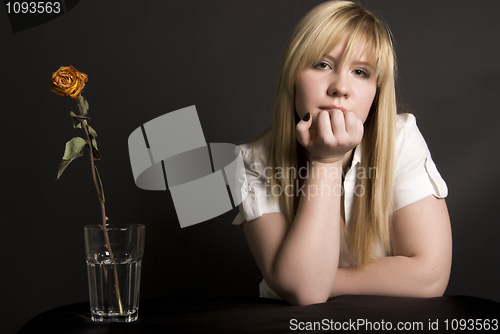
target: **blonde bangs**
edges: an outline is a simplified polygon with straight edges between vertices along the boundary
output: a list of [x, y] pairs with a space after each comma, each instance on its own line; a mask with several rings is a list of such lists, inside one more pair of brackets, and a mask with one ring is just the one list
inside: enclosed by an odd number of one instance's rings
[[288, 84], [294, 84], [299, 73], [306, 68], [316, 65], [340, 43], [347, 39], [347, 43], [343, 56], [343, 60], [350, 60], [354, 51], [360, 46], [364, 49], [373, 61], [372, 65], [376, 70], [377, 84], [379, 85], [389, 78], [394, 77], [395, 61], [390, 31], [386, 25], [354, 3], [339, 1], [341, 2], [325, 2], [309, 13], [297, 28], [289, 43], [287, 53], [300, 55], [300, 57], [288, 57], [289, 63], [284, 66], [290, 70], [289, 74], [293, 79]]

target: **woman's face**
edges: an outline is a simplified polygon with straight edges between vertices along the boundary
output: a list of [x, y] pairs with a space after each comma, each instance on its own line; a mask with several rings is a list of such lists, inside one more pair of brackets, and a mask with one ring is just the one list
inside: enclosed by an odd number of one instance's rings
[[359, 43], [348, 60], [342, 58], [347, 42], [340, 43], [314, 67], [304, 69], [298, 76], [295, 87], [295, 105], [297, 114], [301, 119], [309, 112], [312, 118], [312, 130], [316, 130], [317, 115], [322, 110], [339, 109], [343, 111], [352, 111], [364, 123], [368, 115], [377, 90], [377, 82], [370, 49], [365, 50], [363, 43]]

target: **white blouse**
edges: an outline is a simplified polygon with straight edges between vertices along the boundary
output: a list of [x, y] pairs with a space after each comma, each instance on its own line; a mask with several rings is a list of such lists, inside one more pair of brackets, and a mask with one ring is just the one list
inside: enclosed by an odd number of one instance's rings
[[[401, 114], [397, 116], [396, 159], [396, 166], [393, 189], [393, 211], [431, 195], [442, 198], [447, 196], [448, 190], [445, 182], [439, 173], [431, 157], [430, 152], [424, 139], [416, 124], [416, 118], [411, 114]], [[266, 162], [265, 147], [254, 146], [252, 151], [251, 144], [246, 144], [239, 147], [242, 153], [246, 175], [246, 182], [242, 188], [242, 195], [245, 199], [239, 206], [240, 212], [235, 218], [232, 224], [241, 226], [244, 221], [250, 222], [264, 214], [283, 211], [275, 197], [270, 194], [270, 188], [265, 174], [271, 175], [271, 171]], [[351, 167], [345, 175], [344, 186], [344, 207], [346, 226], [350, 223], [352, 215], [352, 208], [356, 191], [356, 173], [365, 173], [360, 177], [369, 177], [370, 171], [358, 170], [361, 156], [362, 147], [360, 143], [354, 152]], [[347, 267], [353, 265], [343, 233], [341, 233], [341, 247], [339, 263], [339, 267]], [[260, 297], [279, 298], [268, 286], [264, 280], [260, 284]], [[383, 245], [379, 245], [376, 257], [382, 257], [390, 255], [384, 253]]]

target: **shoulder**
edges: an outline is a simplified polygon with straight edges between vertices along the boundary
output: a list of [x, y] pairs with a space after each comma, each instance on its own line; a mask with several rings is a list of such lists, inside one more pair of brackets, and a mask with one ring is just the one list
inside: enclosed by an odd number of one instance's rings
[[440, 198], [446, 197], [448, 192], [446, 184], [437, 169], [432, 159], [431, 154], [426, 142], [419, 129], [414, 115], [410, 114], [402, 114], [397, 116], [397, 133], [395, 147], [394, 201], [394, 210], [400, 208], [432, 194]]
[[243, 155], [248, 157], [251, 158], [263, 156], [267, 155], [267, 149], [268, 145], [262, 140], [257, 140], [252, 142], [238, 145], [237, 147], [239, 148]]
[[408, 136], [411, 132], [412, 131], [417, 128], [416, 117], [412, 114], [407, 113], [403, 113], [401, 114], [397, 114], [396, 120], [396, 124], [397, 140], [401, 140]]
[[429, 153], [428, 147], [417, 125], [416, 117], [413, 114], [405, 113], [397, 115], [396, 130], [396, 143], [395, 147], [396, 159], [398, 160], [406, 158], [410, 158], [417, 159], [426, 157]]
[[238, 145], [244, 162], [244, 168], [237, 176], [240, 180], [244, 180], [241, 190], [243, 200], [239, 207], [240, 213], [233, 222], [234, 225], [240, 225], [245, 221], [250, 222], [262, 216], [263, 214], [281, 212], [279, 202], [269, 191], [269, 185], [267, 181], [267, 176], [271, 173], [267, 161], [268, 146], [263, 141], [258, 141], [250, 143]]
[[248, 170], [263, 172], [266, 167], [268, 167], [268, 145], [262, 140], [258, 140], [253, 142], [239, 145], [238, 148], [241, 152], [245, 167]]

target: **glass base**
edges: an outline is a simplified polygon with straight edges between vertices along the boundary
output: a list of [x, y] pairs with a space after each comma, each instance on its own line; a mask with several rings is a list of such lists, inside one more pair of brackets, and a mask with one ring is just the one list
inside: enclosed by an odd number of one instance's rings
[[125, 323], [137, 321], [138, 317], [138, 313], [137, 311], [126, 314], [119, 315], [121, 314], [117, 313], [110, 313], [96, 312], [92, 311], [91, 318], [92, 321], [99, 322], [127, 322]]

